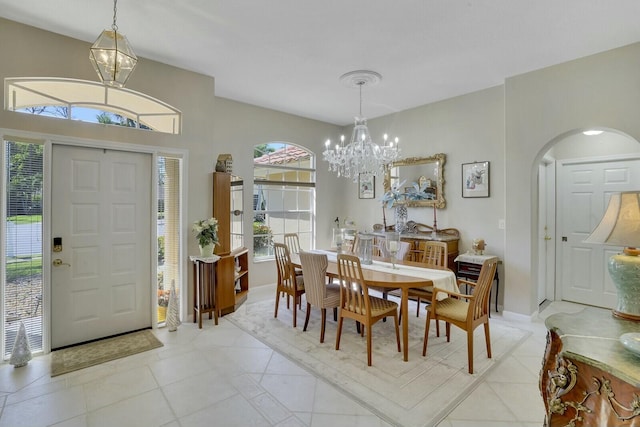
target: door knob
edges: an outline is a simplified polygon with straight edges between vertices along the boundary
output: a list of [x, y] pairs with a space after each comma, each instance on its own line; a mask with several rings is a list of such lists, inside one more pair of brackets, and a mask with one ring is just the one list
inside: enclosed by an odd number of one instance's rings
[[61, 259], [54, 259], [53, 262], [53, 266], [57, 267], [62, 266], [72, 266], [68, 263], [64, 263]]

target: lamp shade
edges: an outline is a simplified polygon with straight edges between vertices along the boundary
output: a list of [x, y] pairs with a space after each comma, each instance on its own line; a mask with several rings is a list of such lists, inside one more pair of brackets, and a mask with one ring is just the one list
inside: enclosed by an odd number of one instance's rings
[[634, 191], [612, 194], [606, 211], [602, 219], [598, 225], [584, 242], [589, 243], [603, 244], [615, 246], [636, 247], [640, 246], [640, 192]]

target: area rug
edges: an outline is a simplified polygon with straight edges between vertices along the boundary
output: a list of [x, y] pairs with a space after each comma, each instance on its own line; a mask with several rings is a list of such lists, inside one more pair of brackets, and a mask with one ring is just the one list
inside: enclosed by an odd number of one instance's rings
[[529, 336], [530, 332], [511, 327], [501, 320], [490, 321], [493, 359], [487, 359], [483, 328], [477, 327], [474, 342], [474, 375], [468, 374], [466, 333], [452, 326], [451, 342], [447, 343], [444, 336], [445, 324], [441, 324], [441, 337], [435, 337], [435, 323], [431, 324], [427, 356], [422, 356], [423, 338], [426, 316], [423, 308], [420, 318], [415, 317], [415, 303], [411, 302], [409, 306], [409, 361], [405, 363], [396, 348], [394, 327], [390, 321], [377, 323], [373, 326], [372, 367], [367, 367], [366, 338], [357, 334], [354, 321], [345, 320], [339, 352], [335, 350], [336, 322], [328, 309], [325, 342], [320, 345], [320, 311], [312, 308], [311, 318], [307, 332], [303, 332], [305, 310], [298, 310], [298, 328], [292, 328], [292, 312], [281, 302], [278, 318], [273, 317], [274, 301], [268, 300], [244, 305], [236, 312], [226, 318], [239, 327], [319, 377], [339, 388], [390, 424], [411, 427], [435, 426], [476, 387], [484, 376]]
[[163, 346], [162, 342], [157, 339], [151, 330], [147, 329], [72, 347], [54, 351], [52, 353], [51, 377], [67, 373], [84, 368], [149, 350]]

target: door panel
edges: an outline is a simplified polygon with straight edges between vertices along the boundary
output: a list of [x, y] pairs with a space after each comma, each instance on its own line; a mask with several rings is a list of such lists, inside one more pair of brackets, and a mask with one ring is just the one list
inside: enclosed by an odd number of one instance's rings
[[611, 194], [616, 192], [640, 189], [640, 160], [621, 160], [616, 161], [569, 164], [561, 164], [559, 172], [560, 180], [558, 205], [561, 224], [559, 228], [560, 236], [567, 239], [561, 243], [562, 253], [559, 273], [562, 295], [562, 299], [575, 302], [608, 308], [614, 307], [617, 301], [615, 288], [608, 274], [607, 265], [610, 256], [620, 252], [622, 248], [582, 243], [589, 235], [601, 219]]
[[55, 145], [52, 156], [52, 235], [62, 238], [62, 251], [53, 253], [51, 258], [61, 260], [62, 265], [52, 267], [52, 320], [51, 339], [52, 349], [151, 326], [151, 243], [151, 155], [119, 151]]

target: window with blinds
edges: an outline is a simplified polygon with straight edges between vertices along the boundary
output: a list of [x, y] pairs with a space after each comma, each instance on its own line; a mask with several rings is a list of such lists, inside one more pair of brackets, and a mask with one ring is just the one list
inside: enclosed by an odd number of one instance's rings
[[172, 282], [176, 283], [176, 294], [180, 292], [179, 286], [181, 274], [180, 265], [180, 233], [181, 213], [180, 200], [182, 159], [163, 156], [158, 156], [158, 187], [157, 191], [158, 199], [157, 226], [158, 246], [157, 297], [157, 319], [159, 323], [165, 323], [170, 291]]
[[315, 155], [301, 146], [280, 142], [267, 143], [254, 146], [254, 176], [253, 199], [254, 216], [253, 221], [254, 260], [273, 259], [273, 241], [283, 242], [285, 233], [297, 233], [301, 248], [307, 250], [314, 247], [315, 224]]
[[4, 358], [8, 358], [12, 351], [15, 339], [20, 323], [24, 323], [31, 351], [38, 352], [43, 350], [43, 327], [42, 222], [43, 168], [43, 144], [4, 140], [3, 148], [4, 201], [0, 204], [3, 208], [4, 228], [4, 257], [2, 281], [4, 326], [3, 331], [3, 344]]

